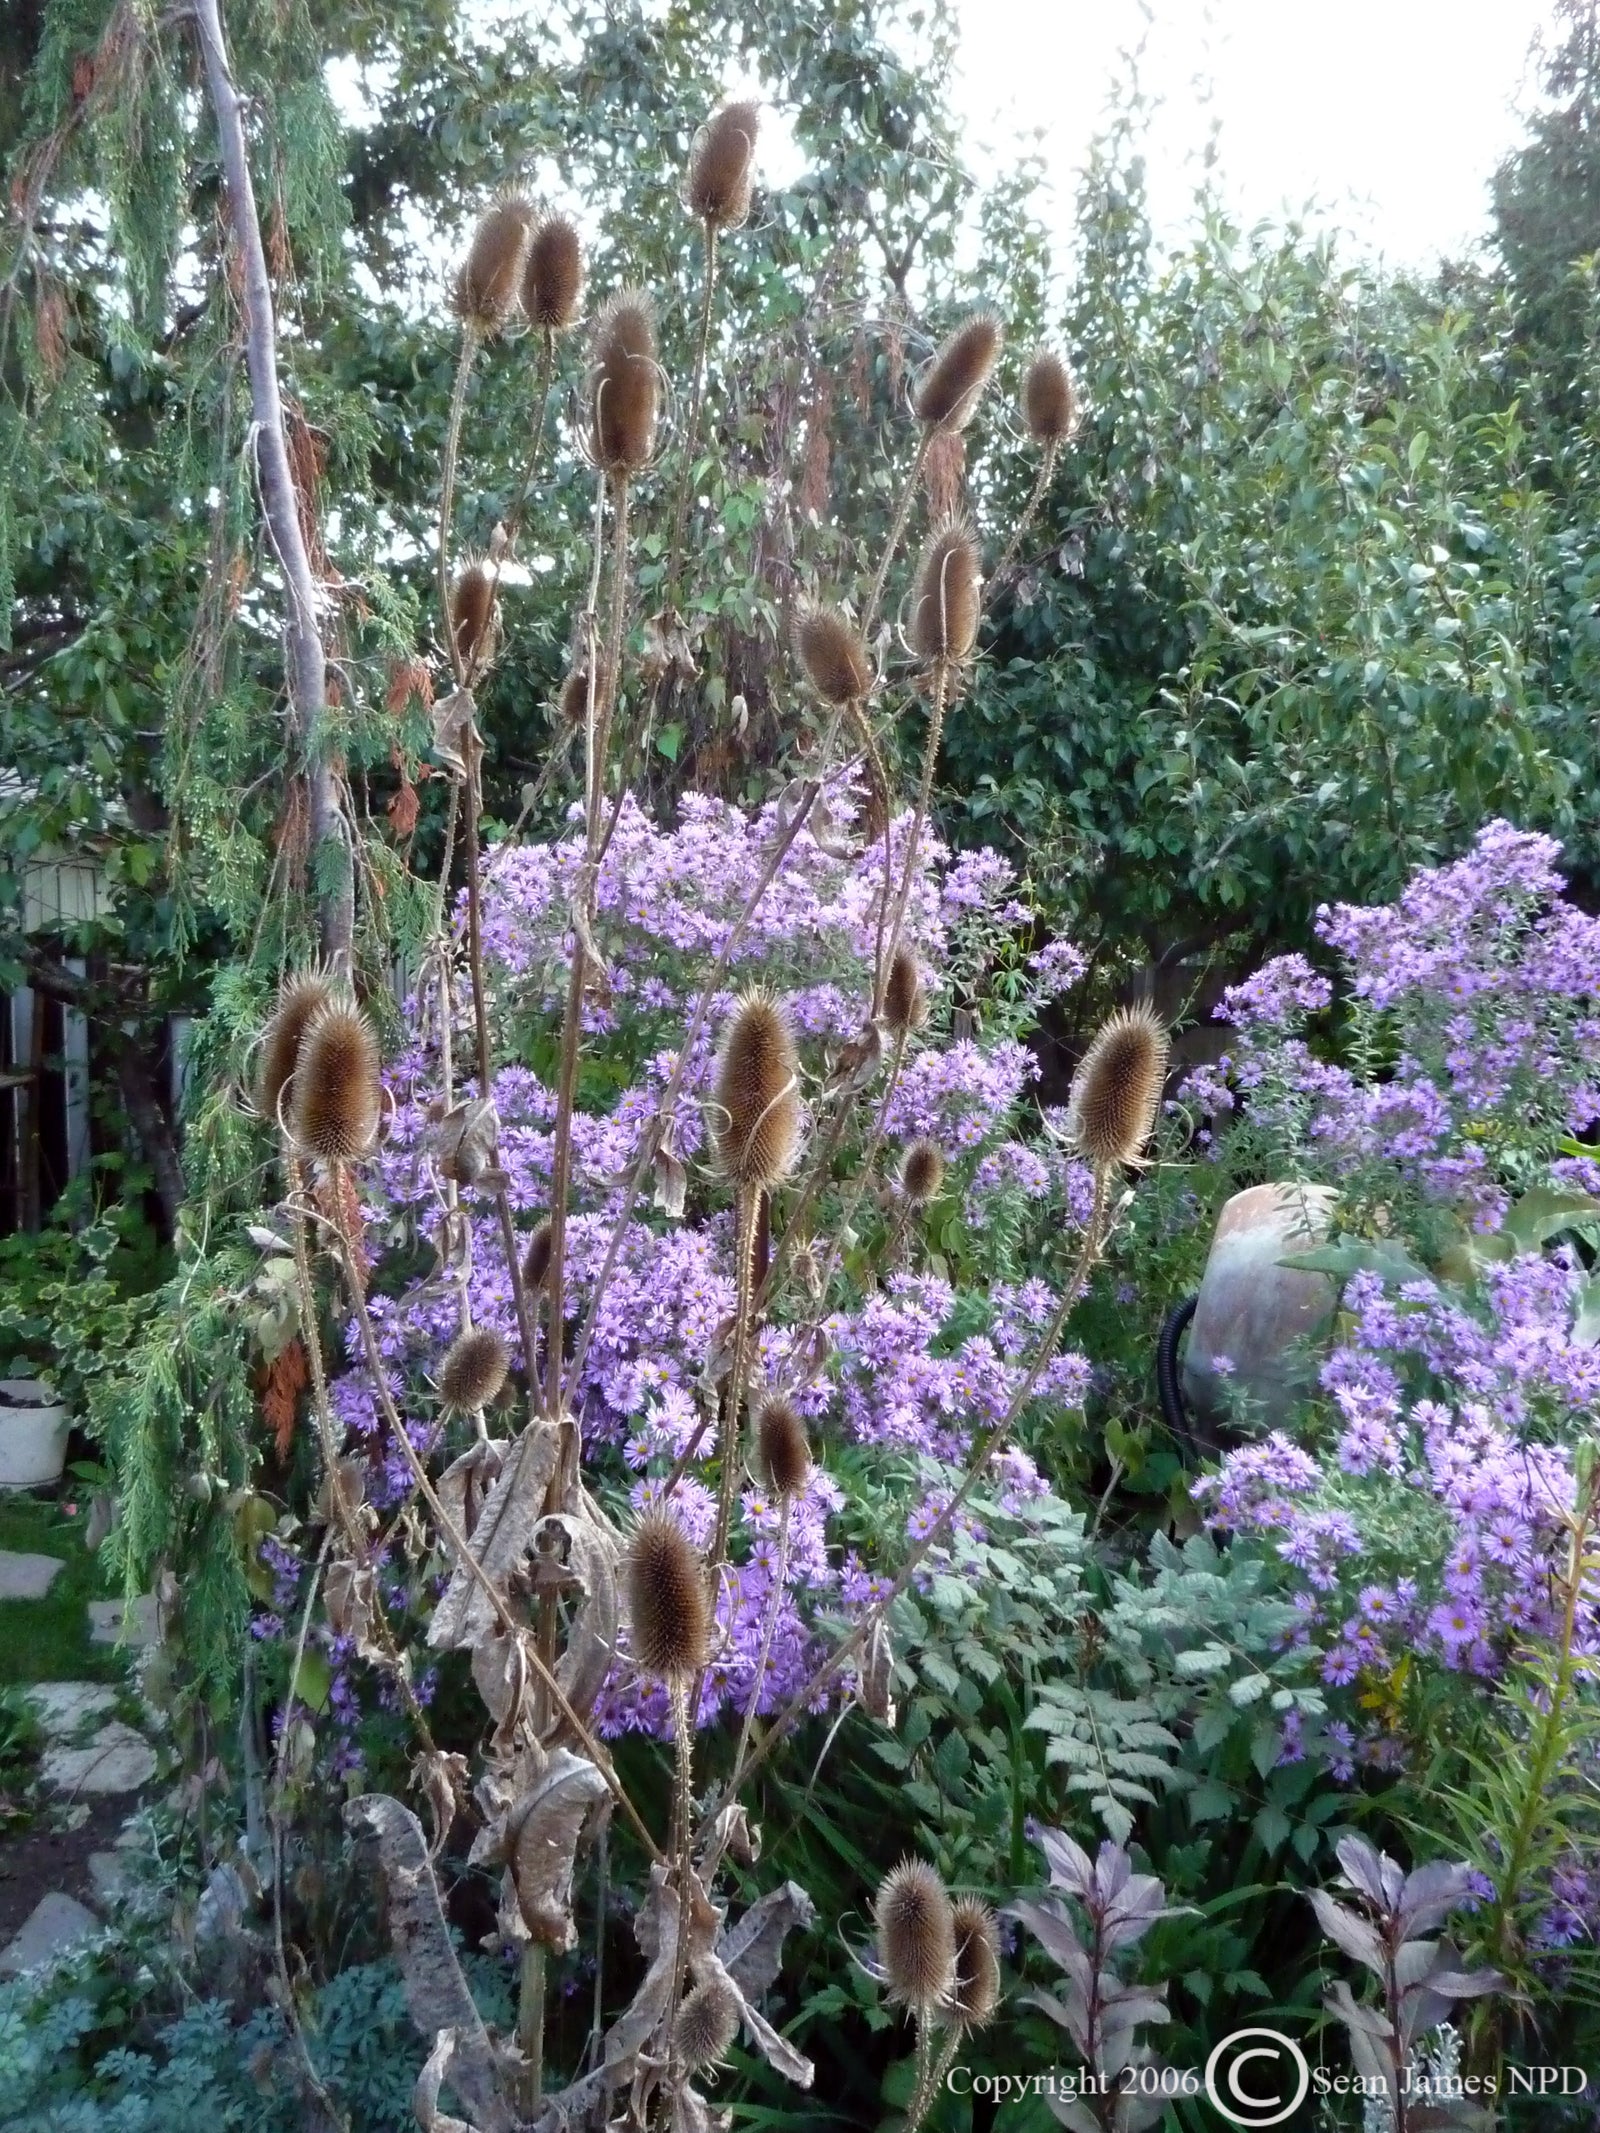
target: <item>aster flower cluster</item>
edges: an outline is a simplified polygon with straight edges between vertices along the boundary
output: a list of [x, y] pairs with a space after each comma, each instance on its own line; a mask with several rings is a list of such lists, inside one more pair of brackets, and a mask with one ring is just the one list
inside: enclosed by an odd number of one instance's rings
[[[879, 1286], [833, 1285], [809, 1325], [771, 1318], [756, 1340], [751, 1399], [779, 1387], [793, 1400], [820, 1452], [778, 1547], [778, 1509], [754, 1486], [741, 1492], [698, 1719], [746, 1708], [762, 1663], [756, 1710], [773, 1711], [800, 1687], [815, 1657], [815, 1618], [844, 1606], [869, 1573], [829, 1538], [851, 1510], [826, 1447], [866, 1449], [900, 1497], [908, 1541], [930, 1498], [927, 1474], [962, 1462], [974, 1437], [1003, 1416], [1058, 1299], [1040, 1277], [977, 1294], [927, 1270], [901, 1231], [901, 1247]], [[802, 830], [738, 940], [674, 1099], [669, 1146], [689, 1171], [684, 1218], [637, 1206], [625, 1224], [573, 1390], [592, 1482], [637, 1514], [652, 1507], [714, 1406], [737, 1295], [734, 1215], [712, 1177], [713, 1034], [741, 984], [757, 976], [791, 1007], [812, 1121], [824, 1110], [836, 1048], [858, 1034], [875, 953], [883, 848], [848, 839], [853, 795], [834, 791], [822, 828]], [[568, 1355], [609, 1256], [625, 1181], [676, 1068], [687, 1019], [765, 871], [782, 818], [688, 795], [677, 828], [662, 832], [625, 801], [601, 870], [595, 939], [605, 963], [586, 1046], [602, 1101], [576, 1115], [566, 1251]], [[948, 1162], [945, 1187], [977, 1238], [1002, 1198], [1055, 1216], [1055, 1235], [1083, 1227], [1093, 1199], [1089, 1173], [1048, 1137], [1035, 1145], [1014, 1137], [1035, 1063], [1014, 1033], [948, 1042], [938, 973], [974, 969], [997, 940], [1032, 929], [1008, 864], [992, 852], [950, 859], [924, 837], [910, 903], [911, 934], [933, 1003], [929, 1031], [912, 1039], [882, 1116], [877, 1174], [892, 1179], [902, 1148], [925, 1136]], [[396, 1104], [375, 1164], [367, 1231], [380, 1265], [415, 1266], [433, 1244], [436, 1263], [406, 1284], [379, 1278], [367, 1302], [395, 1405], [423, 1458], [447, 1452], [436, 1387], [439, 1362], [459, 1323], [463, 1281], [474, 1322], [517, 1346], [515, 1303], [500, 1226], [489, 1194], [463, 1184], [453, 1256], [437, 1252], [445, 1189], [439, 1166], [437, 1008], [425, 994], [410, 1004], [412, 1043], [387, 1079]], [[582, 839], [494, 854], [482, 914], [503, 1045], [549, 1024], [568, 980], [570, 893]], [[499, 1159], [518, 1222], [530, 1228], [549, 1207], [556, 1107], [553, 1090], [531, 1067], [511, 1063], [495, 1075]], [[366, 1451], [368, 1501], [389, 1516], [412, 1495], [410, 1463], [389, 1439], [369, 1373], [358, 1365], [334, 1377], [331, 1402], [351, 1445]], [[595, 1710], [602, 1731], [669, 1730], [667, 1692], [622, 1666]], [[711, 1540], [718, 1506], [709, 1432], [671, 1492], [674, 1511], [697, 1546]], [[1073, 1408], [1088, 1391], [1087, 1361], [1067, 1351], [1044, 1372], [1037, 1397]], [[1028, 982], [1024, 1010], [1059, 990], [1080, 965], [1069, 943], [1053, 943]], [[1046, 1487], [1028, 1454], [1014, 1445], [996, 1469], [1004, 1503], [1019, 1506]], [[871, 1102], [844, 1155], [859, 1165], [874, 1118]]]

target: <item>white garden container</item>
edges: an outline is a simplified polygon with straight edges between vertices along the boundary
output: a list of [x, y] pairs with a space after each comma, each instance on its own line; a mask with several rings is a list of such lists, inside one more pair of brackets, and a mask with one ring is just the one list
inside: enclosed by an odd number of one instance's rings
[[31, 1379], [0, 1379], [0, 1490], [30, 1489], [58, 1482], [64, 1469], [70, 1422], [68, 1410], [48, 1383]]

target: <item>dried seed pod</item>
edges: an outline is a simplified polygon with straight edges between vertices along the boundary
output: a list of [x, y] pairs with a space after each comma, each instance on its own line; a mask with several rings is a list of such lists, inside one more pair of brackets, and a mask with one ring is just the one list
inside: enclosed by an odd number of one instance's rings
[[488, 1406], [497, 1398], [509, 1373], [509, 1351], [504, 1337], [491, 1327], [479, 1326], [462, 1331], [448, 1348], [439, 1370], [439, 1391], [447, 1407], [465, 1414]]
[[915, 955], [909, 947], [902, 943], [892, 957], [884, 991], [883, 1015], [890, 1032], [898, 1036], [919, 1029], [926, 1023], [928, 1012], [927, 997]]
[[811, 1473], [812, 1457], [805, 1424], [791, 1400], [777, 1394], [764, 1400], [757, 1413], [755, 1428], [758, 1466], [775, 1497], [785, 1502], [803, 1493]]
[[741, 2010], [736, 1992], [726, 1978], [712, 1977], [694, 1988], [683, 2000], [674, 2028], [674, 2052], [689, 2074], [724, 2061], [738, 2031]]
[[1042, 445], [1060, 444], [1069, 437], [1075, 424], [1077, 409], [1076, 391], [1070, 371], [1062, 358], [1049, 349], [1041, 349], [1031, 359], [1023, 380], [1022, 406], [1025, 423], [1033, 440]]
[[934, 531], [924, 549], [915, 585], [907, 638], [915, 655], [928, 662], [965, 663], [973, 650], [981, 608], [981, 585], [977, 544], [970, 527], [965, 521], [949, 521]]
[[625, 1564], [627, 1598], [635, 1662], [643, 1673], [669, 1681], [686, 1679], [699, 1671], [708, 1656], [711, 1618], [703, 1561], [674, 1517], [660, 1509], [645, 1514], [633, 1533]]
[[524, 263], [534, 224], [534, 206], [523, 194], [511, 192], [495, 200], [479, 220], [454, 286], [454, 309], [468, 327], [486, 336], [501, 332], [517, 309]]
[[521, 299], [524, 314], [530, 326], [551, 333], [569, 328], [578, 316], [583, 276], [582, 248], [577, 229], [570, 219], [557, 213], [542, 217], [532, 233], [523, 270]]
[[495, 628], [496, 576], [483, 559], [472, 559], [458, 573], [451, 590], [451, 623], [457, 656], [463, 669], [469, 672], [486, 663], [491, 654]]
[[753, 183], [753, 153], [759, 126], [759, 104], [751, 101], [726, 104], [701, 128], [692, 147], [685, 188], [686, 203], [697, 218], [719, 231], [741, 226], [749, 215]]
[[856, 627], [838, 606], [815, 604], [802, 608], [795, 627], [795, 649], [809, 683], [826, 702], [837, 705], [864, 700], [871, 688], [872, 670], [865, 643]]
[[627, 289], [610, 299], [596, 323], [589, 383], [590, 451], [596, 464], [614, 475], [635, 473], [648, 465], [654, 452], [660, 382], [656, 350], [654, 307], [646, 292]]
[[548, 1279], [551, 1261], [553, 1237], [550, 1219], [546, 1217], [541, 1219], [531, 1234], [524, 1256], [522, 1269], [525, 1286], [530, 1294], [542, 1293]]
[[992, 2018], [1000, 1997], [999, 1935], [995, 1915], [989, 1906], [976, 1898], [966, 1897], [957, 1900], [953, 1908], [956, 1949], [954, 1982], [951, 1996], [953, 2013], [963, 2028], [970, 2031], [985, 2027]]
[[914, 391], [915, 414], [928, 430], [959, 430], [967, 425], [1002, 348], [1002, 330], [998, 318], [990, 311], [980, 309], [949, 334], [924, 371]]
[[923, 2015], [946, 2003], [954, 1978], [957, 1951], [952, 1903], [937, 1872], [921, 1860], [907, 1858], [887, 1876], [878, 1893], [874, 1908], [879, 1960], [891, 1999]]
[[[559, 698], [559, 717], [570, 727], [582, 727], [587, 721], [589, 694], [589, 678], [587, 666], [573, 667], [563, 682]], [[595, 698], [597, 706], [604, 701], [608, 673], [604, 662], [600, 662], [597, 669]]]
[[943, 1152], [932, 1139], [920, 1138], [908, 1145], [902, 1158], [899, 1181], [902, 1192], [913, 1207], [920, 1208], [929, 1204], [937, 1197], [945, 1178], [946, 1164]]
[[725, 1175], [740, 1187], [769, 1188], [787, 1176], [799, 1155], [801, 1125], [797, 1054], [789, 1018], [775, 997], [759, 988], [742, 995], [728, 1025], [718, 1058], [715, 1092], [719, 1121], [716, 1137], [718, 1159]]
[[1086, 1161], [1101, 1170], [1135, 1162], [1154, 1128], [1165, 1082], [1169, 1048], [1169, 1033], [1146, 1003], [1117, 1011], [1099, 1029], [1072, 1077], [1067, 1110], [1067, 1132]]
[[308, 1023], [290, 1086], [289, 1126], [292, 1139], [303, 1153], [328, 1161], [353, 1161], [369, 1153], [376, 1141], [383, 1111], [378, 1040], [369, 1019], [354, 1003], [333, 998], [316, 1011]]
[[285, 981], [261, 1042], [256, 1081], [256, 1106], [263, 1117], [276, 1123], [283, 1092], [293, 1076], [308, 1024], [332, 996], [327, 981], [317, 974], [303, 974]]

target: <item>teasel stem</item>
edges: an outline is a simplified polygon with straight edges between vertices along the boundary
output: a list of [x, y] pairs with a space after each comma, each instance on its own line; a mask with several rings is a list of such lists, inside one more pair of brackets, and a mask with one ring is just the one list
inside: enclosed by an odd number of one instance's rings
[[763, 899], [808, 818], [821, 789], [820, 781], [807, 781], [792, 819], [777, 836], [761, 875], [730, 932], [699, 995], [651, 1125], [647, 1126], [633, 1171], [629, 1178], [575, 1347], [567, 1389], [569, 1399], [574, 1394], [609, 1282], [613, 1275], [635, 1203], [654, 1158], [662, 1130], [671, 1121], [676, 1101], [713, 1001]]
[[985, 604], [1016, 559], [1025, 538], [1048, 492], [1059, 453], [1059, 441], [1052, 439], [1043, 446], [1041, 462], [1030, 497], [1005, 549], [990, 579]]
[[[952, 2025], [947, 2031], [937, 2058], [932, 2055], [930, 2034], [925, 2080], [919, 2080], [906, 2116], [903, 2133], [916, 2133], [942, 2087], [960, 2043], [962, 2033], [960, 2027]], [[922, 2032], [926, 2026], [924, 2019], [919, 2016], [918, 2057], [922, 2059]]]
[[863, 703], [853, 699], [845, 707], [857, 731], [883, 798], [884, 812], [883, 847], [883, 874], [876, 924], [872, 1013], [875, 1018], [882, 1012], [887, 976], [886, 936], [892, 877], [892, 796], [886, 768]]
[[689, 1892], [694, 1834], [692, 1815], [692, 1779], [693, 1733], [691, 1722], [691, 1701], [697, 1709], [701, 1682], [696, 1680], [692, 1693], [682, 1676], [674, 1675], [666, 1684], [671, 1709], [676, 1749], [673, 1828], [673, 1850], [677, 1861], [678, 1913], [672, 1982], [667, 2003], [668, 2064], [667, 2091], [672, 2094], [677, 2073], [676, 2019], [685, 1980], [688, 1933]]
[[1026, 1374], [1004, 1412], [973, 1448], [964, 1479], [922, 1537], [913, 1545], [889, 1590], [863, 1614], [853, 1630], [820, 1662], [733, 1773], [724, 1797], [735, 1799], [742, 1784], [806, 1715], [843, 1665], [860, 1649], [912, 1581], [929, 1551], [943, 1540], [997, 1452], [1010, 1435], [1053, 1357], [1068, 1318], [1080, 1297], [1105, 1241], [1113, 1172], [1103, 1168], [1096, 1173], [1094, 1203], [1073, 1270]]
[[[546, 1285], [545, 1412], [558, 1416], [564, 1411], [562, 1367], [567, 1198], [570, 1192], [573, 1119], [581, 1035], [582, 1003], [586, 976], [585, 951], [575, 929], [572, 962], [564, 1011], [552, 1160], [550, 1269]], [[585, 910], [594, 894], [598, 828], [595, 804], [597, 743], [602, 725], [597, 611], [604, 549], [604, 508], [607, 482], [603, 470], [597, 477], [591, 577], [584, 617], [587, 694], [585, 729], [585, 857], [574, 891], [574, 903]]]
[[762, 1638], [749, 1700], [746, 1706], [732, 1768], [737, 1771], [742, 1767], [759, 1702], [784, 1594], [790, 1540], [791, 1500], [786, 1496], [780, 1504], [780, 1517], [773, 1587], [763, 1626]]
[[876, 573], [861, 624], [863, 639], [869, 639], [878, 616], [888, 575], [903, 539], [923, 469], [932, 432], [924, 428], [920, 435], [915, 454], [899, 499], [888, 539]]
[[[480, 839], [482, 743], [474, 721], [468, 728], [465, 785], [465, 838], [468, 898], [468, 962], [474, 1012], [479, 1098], [485, 1102], [492, 1101], [493, 1077], [482, 938], [482, 876]], [[507, 1184], [496, 1186], [495, 1197], [533, 1412], [541, 1408], [535, 1336]]]
[[850, 1226], [886, 1136], [888, 1114], [902, 1069], [909, 1032], [901, 1029], [896, 1035], [889, 1076], [875, 1116], [873, 1132], [862, 1162], [852, 1183], [851, 1193], [841, 1212], [829, 1259], [822, 1273], [822, 1295], [818, 1305], [819, 1315], [825, 1313], [828, 1288], [843, 1251], [843, 1239]]
[[949, 694], [951, 662], [942, 658], [935, 663], [932, 698], [917, 797], [905, 853], [902, 874], [887, 945], [887, 955], [891, 960], [899, 945], [906, 917], [921, 837], [927, 818]]
[[[545, 419], [553, 375], [555, 352], [555, 335], [550, 329], [544, 329], [540, 358], [535, 413], [532, 424], [530, 445], [512, 510], [504, 524], [505, 546], [494, 558], [490, 584], [490, 613], [492, 617], [505, 556], [514, 544], [531, 489], [543, 443]], [[492, 641], [492, 631], [486, 628], [463, 680], [463, 686], [475, 687]]]
[[577, 1713], [540, 1653], [522, 1640], [522, 1626], [473, 1552], [437, 1492], [423, 1462], [404, 1427], [392, 1397], [366, 1299], [350, 1261], [348, 1243], [336, 1226], [334, 1233], [341, 1246], [346, 1282], [376, 1400], [411, 1472], [413, 1482], [452, 1554], [483, 1592], [501, 1626], [527, 1654], [551, 1698], [628, 1819], [653, 1862], [663, 1863], [663, 1855], [621, 1784], [608, 1757], [581, 1716]]
[[521, 2058], [517, 2079], [520, 2115], [532, 2116], [542, 2098], [547, 1957], [543, 1943], [530, 1941], [522, 1950], [516, 2035]]
[[736, 1321], [728, 1393], [724, 1403], [720, 1429], [718, 1509], [713, 1548], [709, 1560], [709, 1573], [715, 1580], [726, 1562], [739, 1457], [739, 1426], [753, 1325], [755, 1240], [761, 1201], [761, 1190], [745, 1186], [740, 1192], [736, 1213], [737, 1289]]
[[703, 407], [705, 381], [718, 260], [716, 225], [704, 222], [705, 274], [688, 419], [685, 432], [674, 513], [672, 542], [664, 582], [668, 607], [675, 610], [679, 589], [679, 579], [687, 535], [695, 456]]
[[595, 1971], [590, 2036], [579, 2070], [584, 2070], [592, 2050], [603, 2049], [604, 2019], [605, 1936], [609, 1893], [609, 1817], [602, 1821], [596, 1841], [596, 1892]]
[[915, 2076], [912, 2096], [905, 2122], [905, 2133], [914, 2133], [931, 2100], [932, 2050], [932, 2028], [925, 2009], [918, 2008], [915, 2019]]
[[442, 627], [450, 665], [458, 686], [466, 686], [465, 672], [458, 647], [451, 608], [449, 553], [455, 482], [466, 395], [479, 342], [479, 334], [469, 322], [464, 324], [449, 414], [443, 458], [437, 558], [437, 584]]

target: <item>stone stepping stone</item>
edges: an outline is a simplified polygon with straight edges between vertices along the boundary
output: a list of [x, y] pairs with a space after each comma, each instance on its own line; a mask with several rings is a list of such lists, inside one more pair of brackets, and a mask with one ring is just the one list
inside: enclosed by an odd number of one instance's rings
[[55, 1578], [66, 1566], [61, 1558], [43, 1554], [0, 1551], [0, 1599], [37, 1600], [46, 1597]]
[[44, 1896], [6, 1947], [0, 1951], [0, 1977], [14, 1978], [48, 1961], [101, 1929], [99, 1921], [87, 1907], [65, 1893], [52, 1891]]
[[133, 1880], [130, 1853], [125, 1850], [112, 1849], [90, 1852], [87, 1862], [89, 1879], [97, 1899], [103, 1904], [114, 1904], [126, 1894]]
[[71, 1795], [99, 1795], [140, 1790], [154, 1778], [158, 1764], [155, 1750], [145, 1738], [122, 1721], [113, 1719], [82, 1746], [52, 1745], [42, 1754], [40, 1770], [44, 1782], [59, 1792]]
[[109, 1684], [68, 1681], [33, 1684], [23, 1692], [43, 1732], [51, 1739], [70, 1739], [84, 1731], [92, 1723], [106, 1719], [115, 1711], [117, 1690]]
[[153, 1595], [143, 1595], [129, 1603], [120, 1600], [90, 1601], [87, 1610], [91, 1626], [90, 1643], [96, 1645], [113, 1645], [124, 1643], [135, 1649], [147, 1648], [159, 1642], [159, 1626], [156, 1601]]

